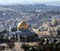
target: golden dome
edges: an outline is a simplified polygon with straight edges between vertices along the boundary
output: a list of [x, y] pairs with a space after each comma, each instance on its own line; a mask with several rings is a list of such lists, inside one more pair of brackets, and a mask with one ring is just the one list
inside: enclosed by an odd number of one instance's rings
[[22, 28], [27, 29], [28, 27], [28, 26], [25, 22], [21, 21], [22, 22], [18, 23], [17, 27], [18, 29]]

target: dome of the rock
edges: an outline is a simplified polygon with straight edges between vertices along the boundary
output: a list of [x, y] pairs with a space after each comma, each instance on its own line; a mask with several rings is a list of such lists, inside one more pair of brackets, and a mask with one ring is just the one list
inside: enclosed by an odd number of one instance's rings
[[17, 28], [19, 29], [24, 28], [22, 29], [27, 29], [28, 27], [28, 25], [24, 22], [22, 21], [18, 23]]

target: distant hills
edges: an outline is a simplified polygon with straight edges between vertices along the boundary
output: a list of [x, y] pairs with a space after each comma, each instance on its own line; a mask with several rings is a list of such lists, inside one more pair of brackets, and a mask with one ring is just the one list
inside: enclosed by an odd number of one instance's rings
[[[52, 1], [50, 5], [50, 2], [44, 2], [44, 4], [38, 4], [40, 3], [36, 4], [21, 4], [9, 5], [0, 5], [0, 9], [1, 7], [5, 8], [3, 7], [8, 8], [8, 7], [17, 8], [30, 8], [30, 9], [34, 8], [38, 8], [49, 9], [60, 9], [60, 6], [58, 6], [57, 7], [57, 3], [59, 5], [60, 3], [59, 2], [55, 2], [53, 3]], [[52, 4], [54, 4], [55, 3], [54, 7]], [[55, 5], [56, 5], [56, 6], [55, 7]]]
[[29, 4], [24, 4], [20, 5], [22, 4], [19, 4], [11, 6], [12, 7], [18, 8], [18, 7], [22, 8], [26, 8], [35, 9], [59, 9], [60, 11], [60, 6], [51, 6], [44, 4], [33, 4], [35, 5]]
[[[60, 11], [60, 6], [55, 6], [45, 5], [48, 3], [46, 2], [45, 1], [46, 4], [22, 4], [10, 5], [0, 5], [0, 9], [1, 7], [4, 8], [11, 8], [22, 9], [22, 8], [27, 9], [25, 8], [30, 9], [59, 9]], [[57, 2], [56, 1], [56, 3], [57, 3]]]

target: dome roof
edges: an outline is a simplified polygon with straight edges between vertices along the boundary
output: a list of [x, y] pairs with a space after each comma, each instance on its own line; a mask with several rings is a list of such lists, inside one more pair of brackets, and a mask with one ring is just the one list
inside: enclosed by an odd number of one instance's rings
[[20, 29], [22, 28], [27, 29], [28, 27], [28, 25], [24, 22], [22, 21], [18, 23], [17, 28]]

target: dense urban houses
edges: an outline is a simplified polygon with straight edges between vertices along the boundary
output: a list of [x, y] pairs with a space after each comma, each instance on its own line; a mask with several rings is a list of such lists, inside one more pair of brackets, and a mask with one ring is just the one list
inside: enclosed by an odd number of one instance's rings
[[57, 31], [60, 30], [59, 26], [60, 28], [60, 24], [58, 24], [58, 22], [59, 20], [55, 18], [52, 17], [51, 21], [47, 21], [42, 24], [39, 28], [35, 29], [33, 27], [33, 32], [37, 33], [39, 36], [43, 36], [50, 35], [48, 36], [52, 35], [54, 36], [59, 34], [58, 33]]

